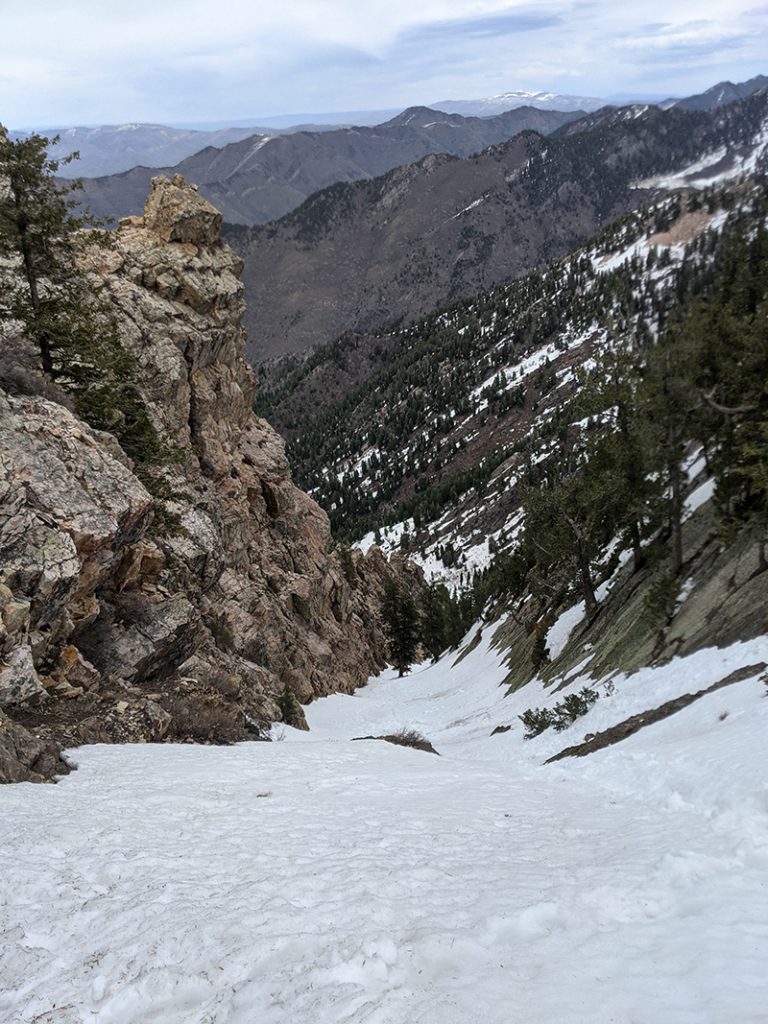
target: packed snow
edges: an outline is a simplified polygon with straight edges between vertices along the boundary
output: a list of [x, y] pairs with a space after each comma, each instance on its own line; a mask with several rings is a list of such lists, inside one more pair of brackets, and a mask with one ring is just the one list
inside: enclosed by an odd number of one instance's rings
[[546, 646], [550, 659], [554, 661], [564, 650], [573, 631], [583, 620], [585, 613], [585, 602], [581, 601], [561, 613], [549, 629], [546, 638]]
[[[160, 745], [83, 747], [70, 755], [79, 768], [55, 786], [19, 785], [2, 789], [3, 873], [0, 882], [0, 1021], [29, 1024], [511, 1024], [765, 1024], [768, 941], [768, 779], [764, 770], [768, 703], [759, 670], [611, 748], [544, 767], [545, 757], [641, 710], [768, 659], [768, 638], [708, 651], [596, 686], [601, 698], [571, 729], [525, 741], [517, 715], [530, 706], [550, 706], [589, 681], [580, 674], [557, 693], [536, 682], [505, 698], [503, 660], [488, 630], [456, 665], [449, 656], [400, 680], [388, 672], [352, 696], [331, 696], [308, 707], [311, 733], [275, 727], [283, 742], [243, 744], [228, 748]], [[404, 727], [420, 730], [442, 756], [354, 737], [386, 734]], [[496, 725], [512, 725], [507, 733], [490, 736]]]
[[714, 497], [716, 486], [716, 482], [713, 478], [709, 478], [700, 484], [688, 497], [685, 503], [684, 510], [684, 517], [688, 518], [697, 510]]

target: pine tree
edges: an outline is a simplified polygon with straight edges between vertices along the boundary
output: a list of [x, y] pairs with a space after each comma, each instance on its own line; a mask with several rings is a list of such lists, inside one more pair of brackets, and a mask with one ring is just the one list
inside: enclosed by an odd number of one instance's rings
[[768, 232], [761, 217], [752, 238], [744, 229], [726, 247], [717, 286], [709, 301], [695, 303], [683, 322], [683, 329], [697, 350], [692, 381], [700, 401], [696, 427], [697, 435], [704, 445], [716, 483], [715, 499], [726, 533], [747, 523], [760, 542], [760, 568], [766, 568], [765, 546], [768, 535], [768, 326]]
[[387, 637], [390, 658], [400, 677], [408, 671], [415, 660], [419, 637], [419, 618], [415, 602], [411, 593], [404, 585], [389, 581], [386, 586], [382, 608], [385, 632]]
[[[36, 134], [13, 142], [0, 124], [0, 255], [17, 259], [18, 273], [9, 274], [0, 295], [0, 318], [20, 322], [25, 336], [37, 347], [43, 372], [74, 397], [75, 411], [93, 427], [113, 433], [129, 456], [139, 464], [138, 473], [155, 494], [162, 485], [145, 473], [143, 468], [169, 461], [171, 451], [155, 432], [138, 385], [138, 368], [134, 359], [120, 344], [117, 322], [109, 305], [98, 298], [91, 283], [79, 266], [78, 253], [87, 242], [84, 229], [92, 224], [89, 218], [75, 215], [77, 180], [61, 186], [54, 177], [61, 163], [48, 157], [47, 147], [58, 142]], [[69, 163], [77, 153], [62, 162]]]
[[604, 486], [615, 471], [610, 446], [597, 444], [580, 451], [560, 453], [549, 459], [543, 469], [545, 474], [538, 484], [530, 483], [523, 495], [526, 523], [525, 541], [533, 565], [542, 577], [550, 576], [552, 569], [561, 564], [569, 564], [583, 596], [587, 618], [593, 617], [597, 610], [595, 563], [609, 541], [616, 526], [617, 516], [617, 492]]
[[338, 545], [339, 558], [344, 576], [351, 588], [356, 586], [358, 578], [355, 562], [350, 547], [343, 543]]
[[297, 700], [294, 694], [286, 684], [277, 701], [281, 714], [282, 720], [286, 725], [299, 728], [300, 714]]
[[683, 537], [682, 533], [686, 479], [683, 464], [686, 448], [692, 437], [694, 416], [700, 400], [694, 389], [692, 374], [693, 351], [680, 329], [669, 329], [650, 354], [643, 387], [640, 394], [641, 409], [652, 441], [654, 458], [649, 469], [655, 471], [668, 497], [666, 508], [670, 540], [671, 570], [673, 576], [679, 576], [683, 566]]
[[450, 610], [451, 598], [446, 586], [438, 584], [432, 584], [424, 590], [421, 596], [420, 609], [422, 640], [423, 645], [433, 662], [437, 660], [449, 645], [450, 627]]
[[[76, 181], [60, 186], [54, 177], [60, 166], [59, 161], [48, 159], [47, 147], [60, 141], [58, 136], [51, 140], [36, 134], [14, 141], [9, 139], [6, 128], [0, 125], [0, 253], [19, 257], [21, 281], [7, 294], [8, 313], [23, 323], [26, 334], [38, 345], [43, 371], [50, 376], [62, 373], [71, 349], [71, 323], [82, 295], [74, 257], [73, 236], [85, 226], [85, 220], [72, 214], [77, 202], [72, 196], [80, 184]], [[68, 163], [78, 156], [73, 154], [62, 162]]]
[[642, 542], [645, 535], [657, 528], [664, 504], [662, 489], [658, 475], [653, 472], [653, 439], [647, 423], [640, 413], [637, 396], [642, 385], [643, 353], [634, 350], [626, 339], [610, 351], [602, 353], [598, 368], [583, 377], [579, 398], [579, 408], [583, 414], [600, 416], [600, 423], [596, 429], [598, 440], [592, 442], [609, 449], [607, 461], [612, 467], [612, 472], [606, 473], [602, 481], [596, 481], [598, 491], [601, 482], [605, 490], [605, 498], [615, 510], [617, 525], [623, 532], [632, 548], [634, 569], [639, 570], [645, 562]]

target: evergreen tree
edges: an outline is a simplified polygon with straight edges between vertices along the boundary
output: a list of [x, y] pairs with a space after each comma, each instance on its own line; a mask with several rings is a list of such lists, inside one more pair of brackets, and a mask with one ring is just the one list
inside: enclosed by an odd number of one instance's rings
[[415, 658], [419, 637], [419, 625], [417, 608], [411, 592], [403, 585], [390, 580], [386, 585], [382, 609], [382, 613], [391, 661], [401, 677], [409, 670]]
[[[79, 267], [78, 252], [87, 242], [83, 230], [93, 223], [73, 212], [78, 202], [73, 196], [80, 182], [60, 184], [54, 179], [61, 163], [47, 157], [47, 147], [57, 141], [36, 134], [13, 142], [0, 124], [0, 255], [17, 259], [18, 272], [8, 274], [0, 298], [0, 318], [21, 322], [25, 336], [37, 347], [43, 372], [74, 397], [75, 411], [93, 427], [113, 433], [129, 456], [137, 462], [139, 475], [156, 495], [164, 489], [162, 482], [148, 475], [145, 468], [168, 461], [172, 453], [155, 432], [137, 383], [138, 368], [132, 356], [121, 346], [116, 319], [109, 305], [98, 298], [90, 281]], [[69, 163], [77, 153], [62, 162]]]
[[532, 563], [542, 576], [549, 576], [552, 569], [563, 563], [570, 564], [584, 601], [587, 617], [591, 618], [597, 611], [595, 564], [616, 527], [617, 515], [617, 492], [604, 486], [616, 470], [610, 446], [594, 444], [587, 449], [562, 453], [550, 458], [543, 468], [544, 474], [538, 485], [529, 484], [523, 497], [526, 520], [525, 542], [529, 550]]
[[642, 385], [643, 353], [634, 350], [626, 340], [619, 343], [614, 350], [602, 354], [599, 365], [593, 372], [582, 376], [578, 405], [583, 414], [599, 415], [600, 421], [596, 429], [600, 445], [609, 449], [607, 460], [613, 470], [595, 483], [599, 492], [601, 483], [607, 500], [614, 508], [618, 526], [623, 532], [632, 548], [634, 569], [639, 570], [645, 561], [642, 543], [644, 536], [657, 528], [664, 505], [662, 488], [658, 474], [653, 472], [653, 435], [639, 408], [637, 396]]
[[282, 720], [286, 725], [299, 728], [301, 720], [298, 702], [294, 694], [286, 684], [277, 701], [281, 714]]
[[693, 385], [692, 372], [693, 354], [685, 336], [679, 329], [670, 328], [650, 354], [643, 387], [640, 394], [641, 410], [652, 438], [654, 461], [649, 468], [656, 472], [668, 498], [666, 509], [670, 540], [671, 571], [673, 576], [679, 576], [683, 566], [683, 540], [682, 533], [686, 478], [683, 463], [687, 446], [691, 439], [694, 417], [699, 401]]
[[[0, 253], [19, 257], [21, 271], [19, 284], [12, 288], [6, 298], [8, 312], [23, 323], [27, 335], [38, 345], [43, 371], [50, 376], [63, 373], [72, 349], [73, 321], [82, 298], [80, 282], [74, 259], [73, 236], [84, 227], [85, 221], [72, 213], [77, 204], [72, 194], [80, 186], [77, 181], [60, 186], [53, 177], [61, 164], [48, 158], [47, 147], [60, 141], [58, 136], [51, 140], [36, 134], [14, 141], [9, 139], [6, 128], [0, 125]], [[62, 162], [68, 163], [78, 156], [73, 154]]]
[[447, 588], [443, 585], [433, 583], [423, 591], [421, 596], [420, 609], [422, 643], [433, 662], [437, 660], [449, 645], [450, 623], [450, 610], [451, 598]]
[[760, 543], [760, 568], [766, 568], [765, 545], [768, 532], [768, 302], [768, 234], [761, 216], [753, 235], [742, 229], [724, 249], [716, 288], [710, 300], [697, 302], [689, 311], [681, 326], [697, 353], [691, 376], [700, 403], [695, 430], [705, 448], [716, 483], [715, 497], [724, 530], [729, 532], [747, 522]]
[[344, 575], [350, 587], [354, 588], [357, 584], [358, 576], [357, 571], [352, 552], [349, 546], [343, 543], [338, 545], [339, 558]]

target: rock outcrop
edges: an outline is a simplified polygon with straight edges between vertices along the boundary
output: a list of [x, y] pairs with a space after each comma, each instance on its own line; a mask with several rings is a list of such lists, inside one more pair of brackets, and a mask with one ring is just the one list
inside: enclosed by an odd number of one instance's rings
[[351, 691], [385, 664], [385, 646], [378, 613], [385, 580], [413, 570], [401, 563], [388, 563], [376, 549], [344, 565], [334, 547], [325, 513], [292, 483], [282, 439], [251, 411], [255, 382], [244, 360], [242, 263], [220, 239], [221, 216], [180, 177], [154, 179], [143, 217], [122, 221], [109, 247], [88, 250], [86, 269], [118, 314], [122, 342], [140, 365], [143, 394], [156, 428], [171, 446], [175, 458], [154, 473], [164, 499], [153, 498], [112, 436], [92, 430], [65, 408], [44, 398], [0, 394], [0, 758], [0, 779], [35, 778], [59, 769], [50, 743], [177, 739], [229, 741], [252, 737], [281, 716], [280, 701], [287, 690], [301, 703], [334, 691]]

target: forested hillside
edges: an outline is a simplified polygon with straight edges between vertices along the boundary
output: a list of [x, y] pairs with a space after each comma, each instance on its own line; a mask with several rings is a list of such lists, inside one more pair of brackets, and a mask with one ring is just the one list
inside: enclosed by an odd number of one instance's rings
[[[662, 558], [668, 563], [668, 594], [659, 583], [659, 601], [673, 600], [681, 582], [683, 518], [689, 480], [704, 472], [715, 497], [723, 537], [753, 530], [762, 547], [766, 521], [766, 458], [768, 398], [766, 187], [746, 184], [679, 193], [646, 212], [628, 215], [564, 260], [515, 283], [452, 306], [392, 335], [347, 336], [320, 350], [260, 397], [260, 406], [292, 439], [289, 449], [298, 477], [328, 511], [337, 534], [352, 540], [375, 535], [421, 559], [434, 577], [475, 589], [471, 616], [492, 596], [545, 592], [556, 577], [562, 581], [544, 600], [556, 605], [573, 586], [592, 611], [612, 553], [626, 550], [637, 566]], [[361, 375], [344, 398], [322, 404], [326, 378], [347, 366]]]
[[663, 189], [714, 184], [757, 168], [764, 163], [768, 134], [768, 89], [713, 111], [662, 110], [644, 105], [600, 110], [565, 126], [546, 138], [528, 131], [466, 160], [435, 155], [371, 181], [337, 184], [312, 196], [291, 214], [261, 227], [230, 230], [228, 239], [245, 261], [244, 278], [249, 300], [249, 356], [254, 363], [286, 352], [301, 352], [349, 330], [375, 330], [411, 322], [450, 301], [467, 297], [523, 275], [558, 258], [623, 213], [644, 205]]

